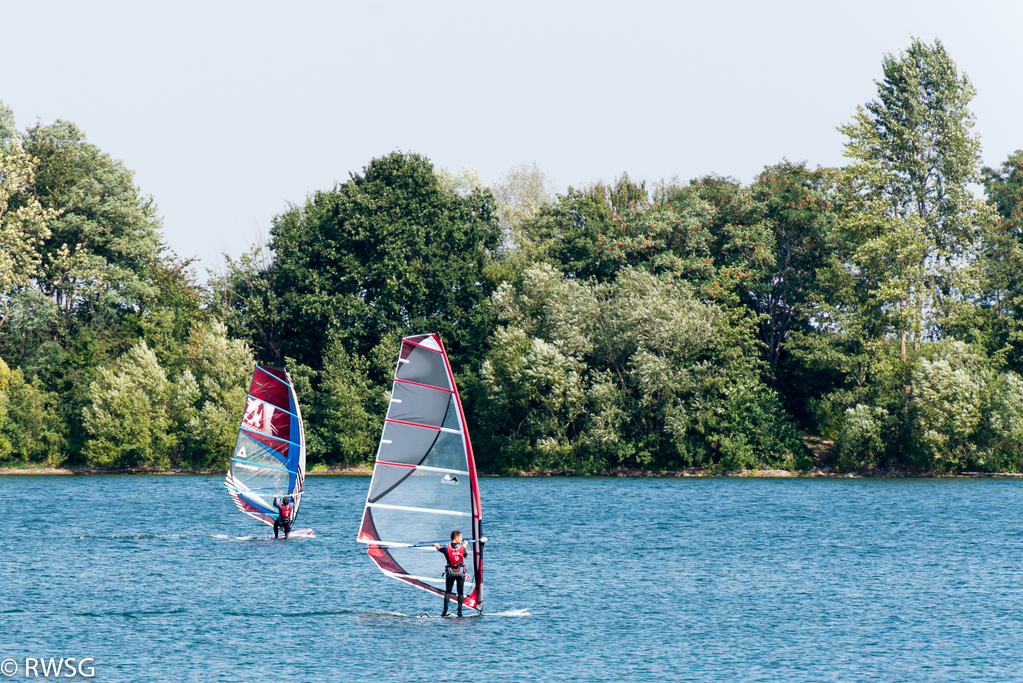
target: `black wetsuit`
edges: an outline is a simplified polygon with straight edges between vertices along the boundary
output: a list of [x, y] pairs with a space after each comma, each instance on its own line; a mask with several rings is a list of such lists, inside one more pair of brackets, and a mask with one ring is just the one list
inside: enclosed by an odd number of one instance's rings
[[[457, 588], [457, 615], [462, 617], [462, 608], [464, 584], [467, 573], [464, 562], [453, 568], [449, 561], [445, 569], [445, 575], [446, 583], [444, 601], [444, 605], [442, 616], [447, 614], [448, 603], [452, 593], [452, 588]], [[447, 549], [447, 545], [440, 547], [440, 552], [444, 553], [446, 559], [448, 558]], [[464, 550], [464, 559], [467, 560], [468, 551], [466, 547]]]
[[[276, 496], [272, 504], [278, 511], [278, 516], [274, 523], [274, 528], [275, 538], [278, 538], [279, 529], [283, 528], [286, 538], [287, 538], [292, 527], [292, 519], [288, 516], [284, 515], [282, 508], [277, 502]], [[289, 503], [289, 507], [294, 506], [293, 502]]]

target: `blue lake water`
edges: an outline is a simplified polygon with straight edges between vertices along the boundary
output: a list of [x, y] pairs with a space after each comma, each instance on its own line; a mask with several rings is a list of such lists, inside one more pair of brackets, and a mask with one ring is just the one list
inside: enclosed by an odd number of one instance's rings
[[0, 495], [6, 525], [0, 567], [0, 659], [14, 659], [22, 669], [9, 680], [24, 680], [24, 658], [93, 657], [96, 681], [697, 681], [1023, 681], [1023, 571], [1023, 482], [1007, 480], [826, 480], [553, 478], [481, 480], [486, 545], [483, 617], [457, 620], [415, 617], [421, 610], [437, 615], [441, 600], [382, 576], [355, 540], [369, 478], [310, 477], [297, 527], [313, 527], [317, 538], [273, 542], [272, 531], [240, 515], [221, 488], [221, 476], [35, 476], [0, 476]]

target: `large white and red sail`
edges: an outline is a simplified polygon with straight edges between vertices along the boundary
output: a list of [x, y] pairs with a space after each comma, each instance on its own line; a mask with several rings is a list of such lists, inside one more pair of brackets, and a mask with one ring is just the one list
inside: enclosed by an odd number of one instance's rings
[[447, 543], [451, 530], [460, 529], [470, 543], [472, 573], [466, 580], [464, 605], [482, 611], [483, 544], [479, 490], [473, 454], [460, 399], [445, 349], [437, 334], [423, 334], [402, 339], [389, 404], [358, 537], [359, 542], [367, 544], [369, 556], [385, 575], [438, 595], [444, 595], [444, 557], [433, 548], [433, 543]]
[[303, 424], [297, 399], [290, 376], [283, 367], [256, 366], [225, 484], [226, 490], [241, 512], [271, 527], [279, 512], [271, 505], [273, 497], [292, 496], [292, 521], [296, 517], [301, 504], [304, 485], [306, 449]]

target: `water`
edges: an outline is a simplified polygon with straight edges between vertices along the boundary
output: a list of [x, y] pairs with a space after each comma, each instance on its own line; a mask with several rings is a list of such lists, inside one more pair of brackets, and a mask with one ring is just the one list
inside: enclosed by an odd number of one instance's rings
[[439, 599], [382, 576], [354, 541], [368, 478], [310, 477], [298, 527], [314, 527], [317, 538], [273, 542], [272, 533], [238, 514], [215, 477], [149, 476], [0, 476], [0, 498], [7, 524], [0, 570], [0, 659], [94, 657], [95, 681], [815, 681], [1017, 681], [1023, 668], [1023, 602], [1020, 598], [1023, 482], [992, 480], [482, 479], [486, 546], [485, 616], [461, 620], [416, 618], [419, 612], [439, 613]]

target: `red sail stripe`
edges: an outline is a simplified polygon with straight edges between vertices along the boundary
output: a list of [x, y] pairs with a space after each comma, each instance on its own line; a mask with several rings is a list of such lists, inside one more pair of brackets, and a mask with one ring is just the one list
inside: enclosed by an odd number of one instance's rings
[[[420, 344], [416, 342], [409, 341], [409, 338], [403, 338], [403, 343], [405, 343], [427, 349], [435, 352], [444, 353], [442, 350], [435, 349], [431, 347]], [[439, 337], [436, 335], [425, 335], [428, 336], [432, 336], [439, 341]]]
[[443, 388], [402, 379], [395, 377], [394, 380], [395, 382], [399, 382], [411, 384], [427, 388], [443, 391], [449, 393], [455, 393], [454, 391], [447, 389]]
[[395, 423], [432, 429], [440, 431], [442, 427], [436, 427], [431, 425], [427, 425], [416, 423], [398, 420], [390, 419], [385, 419], [385, 422]]

